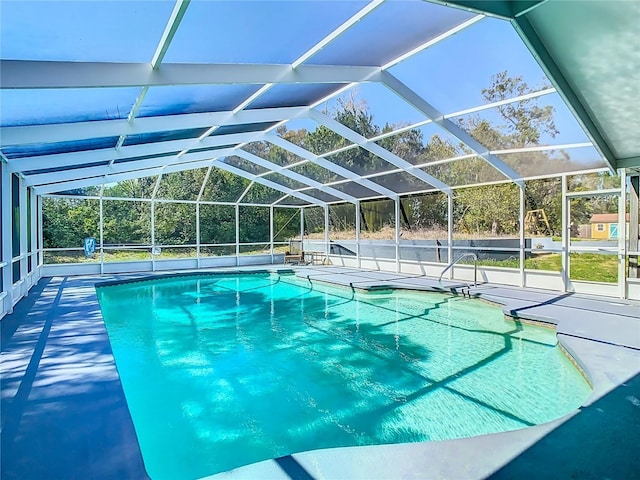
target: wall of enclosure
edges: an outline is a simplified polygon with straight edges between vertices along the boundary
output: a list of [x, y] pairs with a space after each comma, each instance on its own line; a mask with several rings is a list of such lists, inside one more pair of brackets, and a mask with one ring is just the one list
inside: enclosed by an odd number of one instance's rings
[[40, 225], [37, 221], [40, 204], [40, 200], [31, 188], [26, 187], [20, 177], [7, 171], [6, 164], [0, 162], [0, 236], [2, 243], [0, 251], [0, 318], [12, 311], [14, 305], [27, 294], [31, 287], [37, 283], [41, 276], [42, 256], [42, 242]]
[[[43, 198], [42, 205], [44, 240], [44, 275], [66, 273], [109, 273], [166, 270], [281, 263], [289, 246], [289, 239], [301, 237], [300, 209], [292, 207], [281, 207], [181, 200], [130, 198], [78, 195], [54, 195]], [[84, 248], [86, 238], [96, 247], [88, 252]]]
[[[303, 238], [305, 251], [314, 253], [310, 258], [340, 265], [426, 275], [438, 277], [449, 263], [464, 257], [446, 273], [449, 278], [473, 282], [475, 255], [479, 269], [478, 281], [640, 299], [640, 283], [637, 270], [638, 232], [637, 177], [623, 172], [615, 177], [605, 172], [526, 180], [523, 189], [512, 182], [454, 189], [452, 196], [439, 192], [408, 195], [393, 199], [373, 199], [356, 202], [303, 207], [207, 201], [167, 199], [170, 193], [154, 186], [155, 198], [130, 198], [95, 195], [55, 195], [42, 198], [44, 275], [79, 273], [106, 273], [282, 263], [290, 240]], [[618, 226], [605, 238], [593, 238], [590, 233], [603, 214]], [[87, 255], [82, 247], [84, 238], [96, 238], [95, 252]]]
[[[397, 203], [390, 200], [374, 200], [356, 205], [330, 205], [330, 250], [332, 263], [345, 266], [438, 276], [450, 262], [460, 260], [444, 277], [473, 282], [475, 256], [477, 260], [479, 282], [485, 282], [640, 299], [640, 285], [638, 269], [638, 174], [614, 176], [604, 172], [525, 181], [523, 189], [509, 183], [456, 189], [451, 198], [442, 193], [428, 193], [403, 197]], [[607, 226], [611, 234], [604, 238], [592, 238], [591, 230], [602, 215], [613, 219]], [[305, 250], [325, 249], [322, 239], [306, 238]]]

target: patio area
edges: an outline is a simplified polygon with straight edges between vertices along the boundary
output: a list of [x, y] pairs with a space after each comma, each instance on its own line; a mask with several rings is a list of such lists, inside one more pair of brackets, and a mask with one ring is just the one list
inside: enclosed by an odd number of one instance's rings
[[[354, 478], [525, 478], [531, 476], [565, 478], [634, 478], [640, 469], [635, 443], [625, 440], [640, 427], [640, 305], [636, 302], [483, 284], [469, 290], [471, 295], [502, 304], [505, 313], [557, 324], [558, 339], [583, 368], [593, 385], [593, 394], [581, 408], [556, 421], [521, 430], [473, 438], [437, 442], [345, 448], [299, 453], [220, 474], [215, 478], [333, 479]], [[143, 462], [97, 301], [94, 284], [107, 280], [135, 278], [140, 275], [57, 277], [43, 279], [2, 323], [2, 477], [9, 479], [74, 478], [98, 478], [103, 479], [146, 478]], [[441, 287], [434, 278], [324, 266], [293, 267], [298, 276], [358, 288], [392, 287], [430, 290], [443, 288], [467, 294], [468, 285], [445, 281]]]
[[98, 282], [195, 272], [245, 270], [293, 271], [301, 278], [366, 290], [392, 288], [448, 292], [500, 304], [505, 315], [556, 327], [558, 341], [591, 382], [594, 393], [579, 409], [550, 423], [511, 432], [464, 439], [301, 452], [219, 474], [216, 478], [331, 479], [640, 478], [640, 459], [634, 436], [640, 429], [640, 133], [640, 2], [609, 0], [500, 0], [485, 2], [465, 0], [171, 1], [0, 1], [0, 202], [1, 480], [148, 478], [95, 290]]

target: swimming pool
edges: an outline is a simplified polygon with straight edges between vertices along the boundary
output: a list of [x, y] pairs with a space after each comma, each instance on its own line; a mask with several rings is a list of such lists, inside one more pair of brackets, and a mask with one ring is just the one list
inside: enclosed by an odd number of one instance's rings
[[450, 439], [510, 430], [546, 422], [576, 409], [590, 394], [590, 386], [557, 346], [555, 330], [506, 320], [498, 307], [476, 300], [437, 293], [398, 291], [363, 292], [311, 282], [291, 275], [252, 273], [172, 277], [98, 288], [98, 296], [120, 376], [148, 472], [153, 479], [196, 478], [266, 459], [318, 448]]

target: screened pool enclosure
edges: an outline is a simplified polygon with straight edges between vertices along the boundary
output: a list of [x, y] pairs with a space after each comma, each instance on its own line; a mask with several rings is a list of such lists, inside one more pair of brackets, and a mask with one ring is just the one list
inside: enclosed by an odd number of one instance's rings
[[[627, 36], [638, 38], [638, 2], [502, 2], [432, 1], [233, 2], [179, 1], [175, 2], [35, 2], [1, 1], [1, 226], [2, 230], [0, 315], [6, 314], [42, 276], [155, 271], [285, 263], [285, 254], [296, 248], [307, 251], [306, 262], [439, 276], [448, 264], [464, 257], [445, 277], [470, 282], [477, 262], [479, 281], [640, 299], [638, 272], [638, 182], [640, 167], [640, 65]], [[600, 52], [597, 63], [583, 52]]]

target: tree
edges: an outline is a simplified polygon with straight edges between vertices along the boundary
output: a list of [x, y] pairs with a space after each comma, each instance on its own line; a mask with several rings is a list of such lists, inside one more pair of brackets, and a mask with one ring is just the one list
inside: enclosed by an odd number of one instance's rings
[[[531, 98], [498, 106], [497, 110], [506, 123], [495, 126], [501, 134], [504, 143], [502, 148], [508, 148], [532, 146], [540, 144], [541, 137], [546, 134], [553, 138], [559, 133], [555, 125], [553, 115], [554, 110], [552, 106], [538, 106], [538, 98]], [[501, 101], [528, 94], [536, 90], [529, 87], [521, 76], [509, 77], [507, 71], [503, 71], [491, 76], [491, 86], [482, 90], [482, 94], [486, 101], [490, 103]]]
[[192, 245], [196, 244], [196, 208], [195, 204], [171, 203], [160, 202], [155, 204], [155, 240], [157, 244], [168, 245]]
[[536, 226], [546, 234], [557, 236], [562, 235], [561, 226], [562, 207], [561, 180], [558, 178], [549, 178], [547, 179], [530, 180], [525, 183], [525, 210], [527, 211], [543, 209], [548, 220], [551, 231], [545, 232], [542, 224]]
[[44, 198], [42, 206], [43, 224], [43, 248], [82, 248], [84, 238], [89, 237], [99, 238], [99, 205], [97, 200], [91, 200], [68, 198]]
[[[537, 146], [541, 144], [543, 137], [554, 138], [558, 133], [553, 117], [554, 109], [551, 105], [541, 106], [539, 98], [531, 98], [496, 106], [497, 119], [492, 122], [490, 113], [484, 116], [475, 115], [459, 120], [459, 124], [484, 146], [492, 150]], [[470, 233], [513, 234], [517, 232], [519, 214], [518, 210], [519, 198], [516, 188], [512, 184], [477, 187], [472, 189], [457, 190], [457, 204], [465, 207], [457, 212], [460, 228]], [[500, 157], [523, 177], [549, 172], [549, 167], [564, 171], [570, 158], [562, 151], [552, 157], [549, 151], [512, 154]], [[504, 71], [492, 76], [490, 86], [481, 90], [486, 102], [497, 102], [534, 92], [521, 77], [511, 77]], [[471, 169], [468, 161], [459, 163], [452, 168], [450, 183], [455, 182], [457, 178], [464, 183], [479, 183], [499, 180], [504, 177], [482, 160], [473, 160], [479, 168]], [[544, 190], [544, 183], [531, 185], [526, 198], [530, 206], [549, 203], [547, 196], [553, 194]], [[556, 205], [552, 210], [554, 222], [558, 217]]]
[[156, 198], [162, 199], [183, 200], [197, 200], [208, 168], [200, 168], [202, 169], [187, 170], [165, 174], [160, 177], [160, 183], [157, 191]]
[[[534, 97], [497, 106], [494, 112], [486, 112], [482, 116], [475, 114], [458, 120], [459, 125], [466, 130], [485, 147], [494, 150], [529, 147], [541, 145], [545, 138], [552, 139], [559, 133], [554, 121], [554, 108], [550, 105], [540, 105], [542, 97]], [[492, 76], [490, 86], [482, 90], [482, 95], [488, 103], [498, 102], [537, 91], [531, 87], [520, 76], [511, 77], [504, 71]], [[552, 158], [548, 152], [531, 152], [503, 157], [509, 159], [508, 163], [523, 176], [528, 176], [543, 173], [552, 162], [566, 165], [568, 158], [563, 152], [559, 152]]]
[[269, 211], [268, 207], [242, 206], [239, 208], [240, 240], [241, 243], [252, 243], [269, 242], [270, 234]]
[[126, 198], [151, 198], [152, 193], [158, 179], [157, 175], [152, 177], [147, 177], [124, 180], [112, 185], [108, 185], [104, 187], [103, 196], [107, 197]]
[[[300, 209], [282, 208], [274, 208], [274, 241], [283, 241], [292, 238], [300, 238]], [[306, 219], [306, 211], [305, 213], [305, 221]]]
[[117, 200], [103, 200], [103, 224], [104, 243], [107, 245], [113, 245], [136, 244], [147, 245], [151, 243], [151, 207], [150, 202]]
[[200, 207], [200, 242], [206, 244], [220, 244], [235, 243], [236, 239], [235, 207], [232, 205], [214, 205], [202, 204]]
[[204, 188], [201, 200], [206, 201], [229, 202], [236, 202], [250, 184], [250, 180], [221, 169], [213, 167]]
[[494, 236], [505, 234], [513, 234], [518, 232], [519, 226], [518, 220], [519, 216], [519, 188], [515, 183], [478, 187], [474, 187], [457, 190], [454, 206], [454, 218], [458, 219], [456, 227], [458, 231], [477, 235], [490, 234]]
[[413, 195], [402, 199], [402, 203], [410, 223], [412, 229], [447, 230], [448, 226], [447, 211], [448, 213], [448, 199], [447, 195], [441, 192], [433, 192], [419, 195]]

